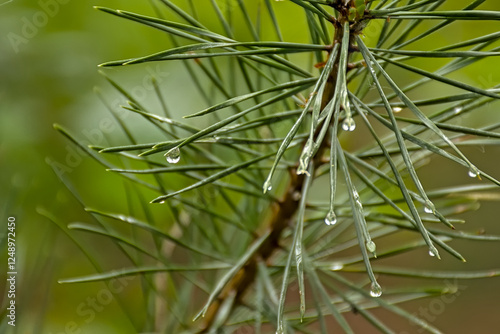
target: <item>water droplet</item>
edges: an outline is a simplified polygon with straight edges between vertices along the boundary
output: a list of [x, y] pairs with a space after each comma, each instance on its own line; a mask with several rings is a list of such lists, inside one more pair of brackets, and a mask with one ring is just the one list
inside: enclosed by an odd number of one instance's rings
[[337, 219], [335, 213], [332, 211], [330, 211], [325, 218], [325, 224], [331, 226], [331, 225], [335, 225], [337, 223]]
[[400, 107], [395, 107], [391, 110], [393, 110], [393, 112], [398, 113], [402, 111], [404, 109]]
[[464, 109], [460, 106], [456, 107], [454, 109], [454, 114], [458, 114]]
[[355, 130], [356, 126], [356, 124], [353, 118], [351, 117], [349, 117], [345, 119], [342, 124], [342, 128], [344, 131], [348, 131], [351, 132]]
[[370, 68], [371, 72], [375, 74], [375, 65], [373, 61], [370, 61]]
[[331, 267], [332, 272], [333, 271], [337, 271], [343, 269], [343, 264], [339, 262], [334, 262]]
[[369, 252], [374, 253], [375, 253], [376, 249], [376, 244], [371, 240], [370, 240], [366, 242], [366, 247]]
[[437, 249], [433, 246], [432, 245], [429, 249], [429, 255], [432, 257], [438, 257], [436, 258], [440, 259], [439, 253]]
[[271, 191], [272, 189], [272, 185], [270, 181], [271, 180], [268, 180], [264, 183], [263, 188], [263, 192], [266, 193], [267, 191]]
[[382, 294], [382, 289], [380, 285], [376, 282], [373, 282], [371, 285], [371, 289], [370, 294], [371, 296], [377, 298], [375, 297], [380, 297]]
[[160, 204], [164, 204], [166, 202], [163, 200], [158, 203]]
[[468, 172], [468, 176], [472, 178], [475, 178], [479, 176], [479, 171], [475, 168], [471, 168]]
[[174, 147], [174, 148], [170, 150], [165, 154], [167, 162], [170, 163], [175, 164], [179, 162], [180, 160], [180, 151], [179, 147]]
[[425, 212], [431, 214], [435, 212], [435, 207], [433, 203], [429, 200], [427, 200], [425, 205], [424, 210]]

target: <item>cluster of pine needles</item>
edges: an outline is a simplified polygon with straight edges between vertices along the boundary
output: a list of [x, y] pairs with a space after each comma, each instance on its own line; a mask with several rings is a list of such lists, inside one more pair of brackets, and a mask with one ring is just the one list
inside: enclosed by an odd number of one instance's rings
[[[424, 285], [403, 289], [378, 283], [387, 276], [438, 279], [465, 279], [499, 276], [500, 270], [444, 272], [399, 265], [377, 265], [377, 261], [410, 253], [416, 257], [422, 249], [437, 260], [445, 252], [465, 263], [465, 257], [449, 244], [454, 239], [500, 241], [500, 237], [456, 230], [454, 226], [464, 222], [455, 215], [474, 209], [479, 198], [498, 198], [499, 181], [480, 168], [461, 151], [472, 145], [498, 145], [500, 123], [489, 122], [482, 127], [469, 127], [463, 122], [499, 99], [499, 86], [483, 88], [453, 78], [485, 58], [500, 56], [499, 32], [484, 34], [477, 28], [475, 37], [425, 51], [420, 47], [440, 33], [470, 20], [493, 25], [500, 19], [500, 12], [479, 10], [485, 0], [471, 1], [465, 8], [445, 9], [458, 4], [448, 0], [366, 1], [321, 0], [257, 1], [231, 0], [151, 1], [156, 17], [99, 7], [100, 11], [161, 31], [170, 47], [154, 54], [101, 64], [103, 75], [127, 102], [119, 109], [108, 107], [123, 131], [124, 142], [106, 147], [87, 146], [60, 125], [55, 128], [110, 172], [123, 178], [131, 202], [140, 201], [140, 209], [128, 214], [85, 206], [96, 223], [69, 223], [69, 229], [89, 232], [111, 238], [132, 266], [105, 272], [95, 257], [86, 252], [99, 273], [60, 281], [66, 283], [105, 281], [126, 275], [141, 275], [149, 329], [169, 333], [294, 333], [330, 333], [331, 317], [346, 334], [354, 331], [345, 314], [354, 311], [382, 333], [392, 333], [391, 326], [373, 314], [373, 308], [383, 308], [432, 333], [441, 333], [436, 327], [398, 305], [406, 301], [453, 292], [451, 288]], [[183, 99], [199, 98], [207, 107], [200, 111], [181, 110], [167, 103], [173, 99], [153, 77], [152, 82], [160, 109], [151, 110], [111, 77], [106, 70], [156, 62], [183, 66], [191, 84], [185, 86]], [[435, 190], [422, 183], [416, 169], [435, 155], [443, 158], [476, 181]], [[309, 43], [289, 39], [279, 11], [287, 9], [296, 16], [291, 20], [308, 34]], [[121, 121], [119, 113], [133, 113], [145, 122], [159, 140], [144, 143], [137, 126]], [[151, 212], [159, 207], [164, 211], [162, 220]], [[161, 314], [154, 306], [159, 299], [165, 306]], [[116, 227], [117, 223], [132, 227], [128, 232]], [[69, 234], [79, 244], [77, 234]]]

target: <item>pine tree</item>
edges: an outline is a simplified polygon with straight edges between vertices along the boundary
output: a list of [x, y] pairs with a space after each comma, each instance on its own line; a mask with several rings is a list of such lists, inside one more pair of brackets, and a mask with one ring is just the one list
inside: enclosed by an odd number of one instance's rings
[[[483, 34], [436, 48], [422, 49], [439, 33], [470, 20], [493, 26], [500, 17], [500, 12], [477, 9], [486, 1], [472, 1], [460, 9], [455, 1], [438, 0], [378, 1], [348, 0], [294, 0], [279, 2], [268, 0], [152, 1], [157, 17], [99, 7], [100, 11], [159, 30], [168, 38], [170, 47], [155, 54], [101, 64], [106, 78], [128, 102], [120, 111], [139, 115], [159, 140], [151, 143], [144, 140], [137, 124], [118, 120], [127, 138], [117, 146], [87, 148], [60, 126], [55, 127], [111, 172], [123, 176], [132, 202], [142, 206], [132, 214], [109, 212], [105, 208], [87, 209], [103, 225], [74, 224], [69, 227], [109, 236], [134, 266], [62, 281], [68, 283], [107, 280], [122, 276], [142, 274], [148, 322], [145, 329], [168, 333], [331, 333], [332, 320], [346, 333], [354, 332], [347, 313], [359, 314], [381, 333], [392, 333], [391, 325], [373, 314], [372, 307], [387, 310], [434, 334], [441, 332], [430, 323], [407, 311], [398, 303], [419, 298], [456, 292], [446, 284], [439, 289], [428, 289], [426, 284], [402, 291], [383, 284], [384, 277], [463, 279], [497, 276], [500, 271], [462, 272], [421, 271], [417, 266], [382, 266], [379, 261], [412, 251], [428, 253], [437, 259], [445, 252], [463, 262], [466, 258], [448, 243], [456, 238], [499, 241], [500, 237], [468, 233], [453, 227], [462, 222], [456, 215], [473, 208], [474, 194], [495, 190], [500, 183], [461, 152], [466, 145], [496, 144], [498, 123], [475, 126], [463, 123], [464, 116], [477, 114], [483, 106], [500, 98], [498, 86], [483, 88], [454, 78], [478, 62], [500, 54], [495, 44], [500, 33]], [[182, 100], [201, 100], [206, 106], [200, 111], [182, 110], [168, 103], [172, 98], [153, 77], [152, 85], [161, 107], [153, 110], [140, 101], [107, 74], [106, 69], [157, 63], [174, 63], [185, 68], [185, 77], [167, 80], [191, 80], [183, 88]], [[450, 160], [447, 164], [456, 165], [477, 182], [438, 189], [421, 181], [417, 168], [434, 156]], [[297, 31], [306, 32], [310, 41], [290, 40], [280, 16], [280, 10], [290, 10], [286, 23], [295, 22]], [[132, 226], [134, 233], [148, 233], [152, 241], [107, 228], [112, 220]], [[152, 212], [152, 205], [159, 205], [167, 222], [159, 222]], [[400, 243], [387, 241], [390, 236], [403, 236]], [[144, 197], [154, 192], [150, 205]], [[213, 25], [213, 16], [221, 26]]]

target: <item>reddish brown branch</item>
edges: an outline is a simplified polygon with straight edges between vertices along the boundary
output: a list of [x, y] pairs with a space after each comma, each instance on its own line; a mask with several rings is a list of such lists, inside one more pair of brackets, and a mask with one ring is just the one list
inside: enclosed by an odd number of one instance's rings
[[[251, 287], [256, 277], [258, 260], [267, 261], [277, 250], [281, 249], [279, 244], [283, 230], [291, 224], [298, 209], [299, 203], [296, 194], [301, 194], [305, 179], [304, 175], [297, 175], [295, 169], [290, 169], [290, 180], [282, 199], [272, 204], [272, 212], [270, 216], [269, 221], [265, 228], [270, 231], [269, 237], [264, 242], [255, 254], [231, 280], [226, 286], [215, 301], [210, 306], [205, 316], [201, 331], [198, 333], [207, 333], [214, 321], [223, 302], [230, 297], [235, 296], [235, 305], [241, 304], [242, 298], [249, 287]], [[336, 87], [336, 82], [338, 71], [338, 59], [337, 59], [328, 79], [322, 99], [322, 110], [333, 97]], [[328, 163], [328, 159], [323, 159], [324, 152], [328, 145], [328, 141], [326, 139], [321, 145], [312, 162], [317, 167], [323, 164]], [[334, 22], [335, 32], [334, 43], [341, 43], [343, 34], [341, 20]], [[350, 53], [356, 50], [350, 48]]]

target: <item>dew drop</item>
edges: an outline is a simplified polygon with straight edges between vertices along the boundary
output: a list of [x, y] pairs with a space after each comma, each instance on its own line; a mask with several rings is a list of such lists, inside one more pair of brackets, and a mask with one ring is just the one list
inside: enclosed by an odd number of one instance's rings
[[355, 130], [356, 126], [356, 124], [353, 118], [351, 117], [349, 117], [345, 119], [342, 124], [342, 128], [344, 131], [348, 131], [351, 132]]
[[393, 112], [398, 113], [402, 111], [404, 109], [400, 107], [395, 107], [391, 110], [393, 110]]
[[334, 271], [338, 271], [342, 269], [343, 269], [343, 264], [339, 262], [334, 262], [331, 267], [331, 270]]
[[471, 168], [468, 172], [468, 176], [472, 178], [475, 178], [479, 176], [479, 171], [478, 173], [477, 169], [473, 169]]
[[440, 259], [439, 253], [437, 249], [433, 246], [432, 245], [429, 249], [429, 255], [432, 257], [438, 257], [436, 258]]
[[177, 163], [180, 161], [180, 151], [179, 147], [174, 147], [174, 148], [170, 150], [165, 154], [167, 162], [170, 163], [176, 164]]
[[332, 211], [330, 211], [325, 218], [325, 224], [331, 226], [331, 225], [335, 225], [337, 223], [337, 219], [335, 213]]
[[355, 202], [356, 206], [357, 205], [359, 209], [363, 209], [363, 207], [362, 203], [360, 199], [359, 193], [354, 188], [353, 193], [353, 198]]
[[163, 200], [158, 203], [160, 204], [164, 204], [166, 202]]
[[433, 203], [429, 200], [426, 200], [426, 203], [424, 207], [424, 211], [427, 213], [432, 214], [435, 212], [435, 207]]
[[382, 294], [382, 289], [380, 285], [376, 282], [373, 282], [371, 285], [371, 289], [370, 294], [371, 296], [377, 298], [375, 297], [380, 297]]
[[263, 192], [266, 193], [267, 191], [271, 191], [272, 189], [272, 185], [270, 180], [266, 180], [263, 186]]
[[370, 240], [366, 242], [366, 247], [369, 252], [374, 253], [375, 253], [376, 249], [376, 244], [371, 240]]
[[373, 61], [370, 61], [370, 68], [371, 72], [375, 74], [375, 68], [374, 70], [375, 65]]
[[454, 113], [457, 114], [459, 114], [463, 109], [463, 108], [459, 106], [460, 107], [455, 107], [454, 109]]

